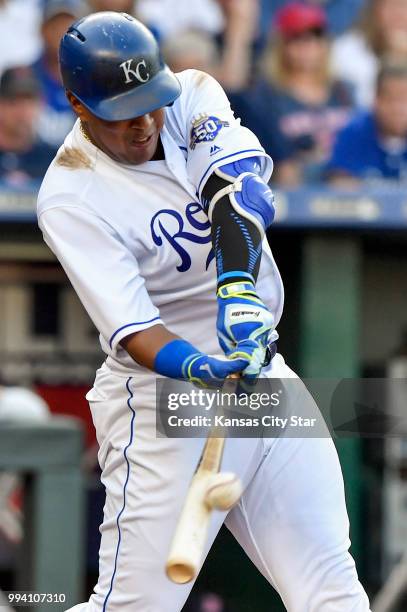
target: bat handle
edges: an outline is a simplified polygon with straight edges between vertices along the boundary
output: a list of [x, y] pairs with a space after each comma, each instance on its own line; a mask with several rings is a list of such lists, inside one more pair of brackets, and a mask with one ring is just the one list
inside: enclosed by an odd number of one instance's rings
[[[202, 456], [201, 462], [199, 466], [199, 470], [204, 470], [212, 473], [216, 473], [220, 470], [225, 443], [225, 436], [218, 437], [218, 432], [216, 427], [214, 427], [207, 440]], [[239, 372], [228, 376], [225, 381], [222, 390], [222, 392], [235, 390], [237, 385], [237, 381], [240, 377]], [[219, 414], [223, 412], [221, 404]]]
[[224, 438], [209, 437], [207, 440], [204, 451], [203, 450], [202, 460], [200, 465], [200, 469], [213, 473], [215, 473], [219, 471], [221, 465], [223, 453], [225, 442]]

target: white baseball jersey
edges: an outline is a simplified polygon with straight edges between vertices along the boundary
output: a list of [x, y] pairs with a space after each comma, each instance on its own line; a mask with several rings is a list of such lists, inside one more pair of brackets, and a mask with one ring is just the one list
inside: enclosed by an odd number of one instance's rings
[[[255, 135], [241, 125], [232, 113], [228, 99], [219, 84], [211, 77], [199, 71], [187, 70], [177, 75], [182, 85], [182, 93], [172, 106], [165, 109], [165, 121], [161, 137], [166, 159], [135, 165], [117, 163], [85, 139], [77, 122], [46, 174], [38, 198], [38, 220], [46, 242], [59, 259], [82, 302], [100, 333], [101, 344], [112, 367], [130, 368], [133, 374], [147, 371], [134, 362], [119, 343], [127, 335], [161, 323], [206, 353], [220, 353], [216, 336], [216, 269], [211, 246], [210, 223], [200, 203], [200, 195], [207, 179], [215, 168], [241, 158], [255, 156], [260, 157], [264, 181], [269, 181], [273, 165]], [[277, 325], [283, 308], [283, 289], [280, 275], [265, 239], [257, 287], [258, 293], [274, 315]], [[73, 170], [58, 163], [59, 155], [67, 148], [79, 149], [87, 156], [89, 163]]]

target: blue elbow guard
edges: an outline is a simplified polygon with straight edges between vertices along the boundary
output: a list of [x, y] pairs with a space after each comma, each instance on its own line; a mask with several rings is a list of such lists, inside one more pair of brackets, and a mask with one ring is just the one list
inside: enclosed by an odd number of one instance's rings
[[263, 238], [266, 229], [271, 225], [275, 215], [274, 198], [272, 191], [269, 187], [259, 175], [261, 167], [259, 159], [255, 157], [243, 159], [227, 164], [215, 169], [214, 173], [231, 184], [219, 190], [211, 200], [208, 212], [209, 219], [211, 220], [214, 206], [223, 196], [228, 195], [230, 202], [237, 213], [251, 221], [258, 229]]

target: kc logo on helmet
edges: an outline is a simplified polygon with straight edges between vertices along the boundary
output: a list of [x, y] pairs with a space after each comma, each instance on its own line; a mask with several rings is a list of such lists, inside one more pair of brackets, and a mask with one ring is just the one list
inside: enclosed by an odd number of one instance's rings
[[138, 62], [134, 69], [132, 68], [133, 58], [131, 58], [123, 62], [120, 66], [123, 70], [126, 78], [125, 83], [128, 84], [136, 80], [142, 83], [144, 83], [148, 81], [150, 77], [150, 73], [148, 72], [146, 67], [146, 63], [144, 59]]

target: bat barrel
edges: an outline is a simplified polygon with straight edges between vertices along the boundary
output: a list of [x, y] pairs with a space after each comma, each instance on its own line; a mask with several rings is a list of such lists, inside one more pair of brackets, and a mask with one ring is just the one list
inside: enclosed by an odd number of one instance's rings
[[241, 494], [241, 485], [238, 479], [229, 474], [223, 476], [222, 480], [214, 484], [213, 479], [219, 474], [225, 442], [224, 438], [217, 437], [215, 429], [208, 438], [199, 465], [190, 485], [186, 499], [177, 524], [166, 566], [166, 572], [169, 579], [178, 584], [184, 584], [194, 579], [197, 575], [201, 566], [207, 538], [211, 513], [213, 508], [228, 510], [237, 501]]
[[205, 496], [207, 489], [208, 475], [197, 473], [192, 480], [188, 494], [176, 528], [166, 566], [167, 576], [176, 583], [183, 584], [192, 580], [197, 576], [202, 562], [202, 556], [206, 541], [210, 517], [210, 510], [205, 501]]

